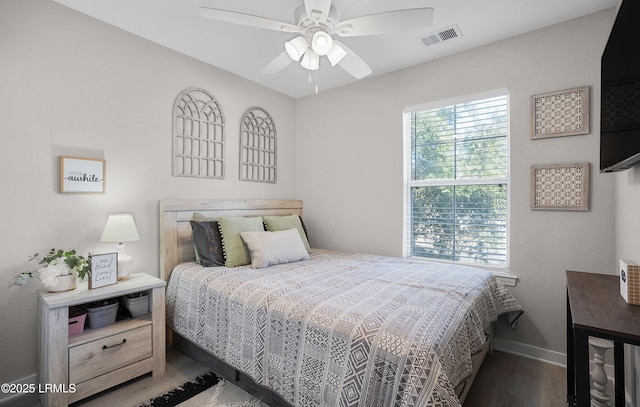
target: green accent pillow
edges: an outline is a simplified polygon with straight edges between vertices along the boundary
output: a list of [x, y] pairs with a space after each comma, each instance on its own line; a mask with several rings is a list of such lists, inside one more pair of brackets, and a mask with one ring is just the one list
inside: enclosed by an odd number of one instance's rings
[[281, 216], [264, 216], [263, 219], [265, 224], [266, 230], [271, 231], [282, 231], [287, 230], [293, 228], [297, 229], [300, 234], [306, 250], [309, 252], [311, 251], [309, 242], [300, 217], [296, 213], [291, 215]]
[[225, 256], [225, 267], [236, 267], [250, 264], [251, 260], [249, 251], [240, 235], [241, 232], [258, 231], [264, 231], [263, 221], [262, 217], [231, 217], [227, 218], [222, 218], [218, 219], [218, 224], [222, 240], [223, 248]]

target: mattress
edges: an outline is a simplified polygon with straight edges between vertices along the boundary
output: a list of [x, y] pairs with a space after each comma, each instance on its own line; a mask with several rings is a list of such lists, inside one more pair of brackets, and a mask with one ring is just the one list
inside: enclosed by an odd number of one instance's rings
[[471, 355], [483, 346], [490, 323], [504, 313], [512, 325], [522, 311], [520, 306], [507, 289], [488, 271], [463, 266], [410, 259], [313, 249], [310, 260], [253, 269], [248, 266], [234, 268], [218, 267], [206, 268], [194, 263], [179, 264], [172, 272], [167, 289], [167, 323], [170, 328], [209, 353], [248, 375], [257, 383], [272, 389], [291, 405], [299, 406], [460, 406], [454, 388], [471, 373]]

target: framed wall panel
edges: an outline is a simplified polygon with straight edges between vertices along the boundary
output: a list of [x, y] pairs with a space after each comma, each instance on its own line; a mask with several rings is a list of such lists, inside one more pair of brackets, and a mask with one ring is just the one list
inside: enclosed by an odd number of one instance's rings
[[537, 209], [566, 210], [589, 210], [589, 183], [590, 163], [576, 163], [574, 164], [561, 164], [535, 165], [531, 167], [531, 209]]
[[223, 179], [224, 175], [224, 129], [225, 123], [224, 116], [221, 106], [211, 94], [203, 89], [193, 88], [187, 88], [180, 93], [176, 99], [173, 110], [173, 176], [181, 176]]
[[272, 117], [267, 111], [259, 107], [252, 107], [245, 112], [242, 119], [240, 133], [240, 180], [271, 183], [276, 183], [277, 167], [276, 128]]
[[531, 126], [532, 130], [531, 139], [535, 139], [565, 136], [589, 134], [589, 86], [584, 86], [564, 90], [535, 95], [531, 97]]

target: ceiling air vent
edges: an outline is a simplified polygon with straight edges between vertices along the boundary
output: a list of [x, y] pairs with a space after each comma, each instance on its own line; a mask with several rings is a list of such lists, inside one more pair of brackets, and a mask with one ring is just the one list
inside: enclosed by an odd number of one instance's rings
[[458, 37], [462, 36], [459, 28], [456, 24], [452, 26], [426, 36], [421, 39], [422, 42], [427, 46], [428, 46], [444, 41], [452, 39]]

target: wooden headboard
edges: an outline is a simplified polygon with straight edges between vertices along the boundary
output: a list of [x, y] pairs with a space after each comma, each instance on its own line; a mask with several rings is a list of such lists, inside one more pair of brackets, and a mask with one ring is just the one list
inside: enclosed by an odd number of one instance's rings
[[302, 201], [298, 200], [160, 200], [159, 205], [160, 229], [160, 256], [161, 278], [168, 281], [172, 270], [175, 266], [181, 263], [195, 260], [195, 255], [191, 227], [189, 222], [192, 218], [194, 211], [212, 218], [218, 218], [228, 216], [253, 216], [298, 214], [302, 217]]

